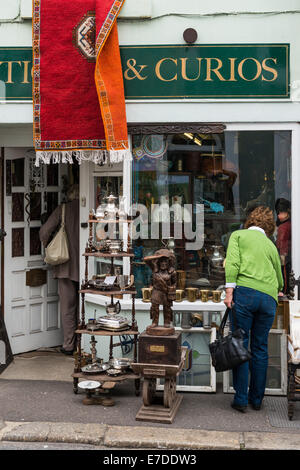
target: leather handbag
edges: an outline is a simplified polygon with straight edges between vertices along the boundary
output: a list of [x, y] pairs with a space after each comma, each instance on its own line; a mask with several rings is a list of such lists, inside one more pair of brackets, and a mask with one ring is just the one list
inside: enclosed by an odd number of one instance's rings
[[[209, 348], [212, 360], [212, 363], [215, 368], [216, 372], [220, 372], [232, 369], [251, 359], [251, 353], [243, 346], [244, 331], [240, 328], [235, 329], [226, 336], [224, 336], [224, 328], [228, 318], [230, 310], [231, 309], [227, 308], [217, 333], [217, 337], [215, 341], [209, 344]], [[232, 319], [236, 322], [235, 309], [233, 305], [232, 309]]]
[[54, 265], [59, 265], [64, 263], [69, 260], [69, 253], [67, 236], [65, 228], [65, 204], [62, 204], [62, 216], [61, 225], [58, 231], [51, 241], [45, 249], [45, 256], [44, 260], [47, 264]]

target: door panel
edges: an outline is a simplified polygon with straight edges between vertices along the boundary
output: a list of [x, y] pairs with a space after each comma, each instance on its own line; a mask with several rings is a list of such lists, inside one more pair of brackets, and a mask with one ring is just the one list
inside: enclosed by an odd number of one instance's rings
[[[43, 262], [43, 252], [39, 238], [39, 231], [41, 224], [41, 214], [47, 214], [46, 219], [60, 202], [60, 190], [59, 186], [61, 169], [59, 165], [51, 166], [43, 165], [37, 169], [34, 165], [34, 152], [29, 149], [15, 148], [7, 148], [4, 153], [6, 168], [5, 228], [7, 235], [5, 242], [5, 318], [13, 354], [16, 354], [44, 347], [52, 347], [62, 344], [62, 333], [59, 309], [58, 284], [53, 278], [51, 268]], [[40, 269], [47, 270], [47, 284], [37, 285], [27, 280], [28, 271], [32, 269]]]

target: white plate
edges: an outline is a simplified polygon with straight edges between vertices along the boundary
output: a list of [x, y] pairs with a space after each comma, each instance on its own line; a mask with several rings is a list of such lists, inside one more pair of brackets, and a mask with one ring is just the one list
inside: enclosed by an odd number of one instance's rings
[[96, 381], [82, 381], [78, 383], [78, 386], [83, 389], [95, 389], [101, 386], [100, 382]]

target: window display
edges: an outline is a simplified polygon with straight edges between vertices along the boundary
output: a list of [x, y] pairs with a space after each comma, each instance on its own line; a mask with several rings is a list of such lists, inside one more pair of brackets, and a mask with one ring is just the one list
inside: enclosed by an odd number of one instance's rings
[[[94, 177], [94, 195], [95, 193], [94, 206], [96, 215], [101, 216], [101, 210], [104, 216], [104, 210], [108, 212], [111, 206], [113, 211], [116, 205], [120, 208], [122, 205], [123, 191], [122, 176], [118, 175], [112, 175], [110, 176], [103, 175]], [[95, 272], [102, 280], [109, 273], [111, 268], [109, 259], [104, 257], [95, 258]], [[95, 224], [95, 239], [99, 248], [107, 243], [107, 239], [102, 240], [98, 240], [97, 231], [101, 234], [103, 226]], [[123, 258], [115, 259], [116, 273], [114, 274], [121, 274], [123, 271]], [[115, 246], [109, 247], [112, 251], [114, 248], [119, 249], [118, 242], [121, 243], [118, 239], [114, 240]], [[114, 214], [112, 218], [116, 217]]]
[[[277, 244], [277, 231], [274, 235], [273, 240], [282, 251], [283, 269], [286, 274], [290, 269], [290, 230], [282, 230], [291, 225], [286, 223], [290, 216], [291, 192], [290, 164], [291, 138], [291, 131], [226, 131], [218, 134], [202, 134], [188, 133], [169, 135], [133, 135], [133, 176], [132, 203], [145, 208], [146, 218], [140, 231], [140, 237], [133, 240], [134, 258], [134, 273], [138, 296], [142, 299], [142, 289], [151, 287], [151, 271], [144, 261], [144, 257], [151, 255], [157, 250], [166, 246], [172, 246], [176, 257], [177, 289], [197, 288], [197, 298], [200, 298], [200, 290], [209, 290], [208, 296], [212, 300], [212, 292], [220, 289], [225, 283], [224, 262], [228, 241], [232, 232], [241, 228], [251, 209], [261, 205], [270, 206], [278, 220], [279, 240]], [[199, 221], [203, 220], [203, 233], [200, 246], [193, 247], [193, 237], [201, 225]], [[278, 208], [282, 211], [288, 213], [288, 219], [280, 220]], [[162, 223], [169, 224], [169, 233], [164, 233]], [[159, 224], [159, 232], [153, 232], [153, 223]], [[184, 299], [184, 293], [178, 293], [178, 301]], [[183, 224], [181, 232], [176, 231], [179, 223]], [[185, 229], [190, 223], [191, 229]], [[204, 217], [199, 219], [201, 212]], [[279, 242], [283, 237], [284, 243]]]

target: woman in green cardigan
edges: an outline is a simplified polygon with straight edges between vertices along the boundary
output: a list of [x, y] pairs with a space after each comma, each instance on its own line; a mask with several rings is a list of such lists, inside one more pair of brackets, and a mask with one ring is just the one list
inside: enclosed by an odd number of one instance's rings
[[268, 237], [271, 237], [275, 229], [275, 222], [272, 210], [266, 207], [260, 206], [251, 212], [244, 225], [244, 229], [233, 232], [230, 237], [226, 257], [225, 273], [226, 277], [226, 292], [225, 305], [230, 308], [234, 305], [236, 314], [236, 326], [231, 318], [232, 328], [242, 328], [244, 332], [244, 346], [248, 348], [249, 337], [252, 357], [250, 364], [250, 383], [248, 388], [249, 361], [233, 369], [233, 386], [235, 390], [235, 395], [231, 406], [241, 412], [245, 412], [249, 402], [254, 410], [260, 410], [265, 391], [268, 362], [268, 335], [274, 320], [278, 301], [278, 295], [282, 295], [283, 281], [280, 260], [276, 246]]

